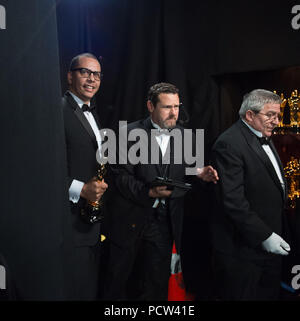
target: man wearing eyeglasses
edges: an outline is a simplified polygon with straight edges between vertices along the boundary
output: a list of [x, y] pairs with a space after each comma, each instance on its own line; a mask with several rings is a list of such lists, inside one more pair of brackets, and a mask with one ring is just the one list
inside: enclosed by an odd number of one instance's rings
[[100, 63], [96, 57], [88, 52], [77, 56], [72, 59], [67, 77], [69, 89], [65, 94], [63, 98], [63, 110], [65, 130], [66, 150], [68, 169], [68, 188], [71, 213], [71, 228], [72, 250], [66, 259], [69, 260], [70, 266], [67, 279], [70, 281], [69, 288], [70, 300], [93, 300], [97, 299], [98, 293], [98, 285], [100, 254], [100, 222], [91, 223], [87, 222], [81, 214], [81, 210], [85, 207], [87, 202], [94, 202], [99, 201], [105, 192], [108, 186], [104, 180], [100, 181], [96, 179], [98, 165], [96, 159], [96, 151], [101, 148], [101, 138], [99, 132], [100, 126], [93, 99], [100, 87], [102, 76]]
[[240, 119], [222, 134], [217, 140], [213, 147], [213, 162], [219, 174], [220, 182], [217, 187], [217, 207], [215, 208], [212, 227], [217, 297], [222, 300], [275, 300], [279, 298], [281, 266], [282, 257], [289, 254], [290, 246], [284, 239], [284, 224], [285, 218], [283, 214], [287, 190], [282, 164], [271, 139], [272, 132], [279, 122], [281, 101], [279, 96], [269, 91], [261, 89], [256, 89], [245, 95], [239, 113]]
[[[135, 165], [129, 162], [112, 167], [115, 174], [115, 184], [117, 188], [113, 198], [107, 202], [107, 209], [109, 214], [107, 218], [109, 222], [108, 229], [110, 238], [109, 257], [107, 265], [106, 285], [104, 295], [104, 300], [126, 300], [130, 299], [147, 301], [152, 300], [167, 300], [168, 294], [168, 282], [171, 270], [172, 243], [175, 241], [177, 253], [180, 253], [181, 234], [183, 215], [184, 192], [175, 188], [171, 190], [165, 186], [152, 186], [151, 184], [157, 176], [165, 177], [184, 182], [185, 178], [185, 170], [188, 166], [183, 159], [180, 163], [174, 163], [174, 145], [168, 131], [175, 128], [183, 133], [183, 128], [177, 125], [180, 107], [179, 92], [177, 87], [168, 83], [159, 83], [152, 86], [148, 93], [147, 107], [149, 114], [148, 118], [134, 122], [128, 125], [128, 134], [136, 129], [140, 129], [147, 134], [150, 141], [151, 130], [158, 129], [158, 135], [154, 137], [153, 145], [157, 146], [162, 161], [169, 148], [170, 154], [170, 161], [163, 164], [161, 160], [157, 163], [139, 163]], [[216, 182], [218, 178], [216, 171], [209, 165], [198, 170], [198, 176], [201, 180], [209, 182]], [[131, 140], [128, 144], [128, 150], [132, 147], [133, 143]], [[150, 154], [148, 160], [152, 159]], [[133, 283], [138, 286], [133, 287]]]

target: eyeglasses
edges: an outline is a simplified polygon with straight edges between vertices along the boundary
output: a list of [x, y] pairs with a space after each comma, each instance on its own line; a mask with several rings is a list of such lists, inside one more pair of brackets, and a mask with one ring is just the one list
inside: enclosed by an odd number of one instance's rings
[[85, 78], [90, 78], [91, 74], [93, 74], [95, 80], [99, 80], [98, 81], [103, 79], [103, 73], [98, 71], [91, 71], [90, 69], [84, 68], [77, 68], [70, 70], [73, 71], [79, 71], [82, 77]]
[[282, 118], [281, 114], [278, 114], [274, 112], [270, 112], [266, 113], [259, 112], [256, 114], [261, 114], [267, 117], [268, 120], [273, 120], [273, 121], [277, 119], [280, 121], [282, 120]]

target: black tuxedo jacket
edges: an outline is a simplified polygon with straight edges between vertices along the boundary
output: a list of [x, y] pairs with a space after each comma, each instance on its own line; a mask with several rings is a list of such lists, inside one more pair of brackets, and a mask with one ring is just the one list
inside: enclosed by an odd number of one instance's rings
[[[134, 165], [128, 164], [123, 165], [109, 166], [112, 170], [114, 178], [114, 189], [109, 188], [113, 196], [107, 198], [107, 232], [111, 240], [121, 246], [129, 246], [135, 241], [145, 224], [149, 215], [153, 215], [154, 211], [153, 206], [155, 199], [148, 196], [149, 188], [149, 183], [153, 181], [157, 176], [162, 176], [162, 170], [159, 164], [139, 164]], [[178, 189], [174, 189], [172, 195], [168, 200], [168, 209], [171, 220], [172, 230], [178, 253], [180, 250], [181, 235], [184, 205], [184, 192]], [[170, 164], [166, 175], [170, 178], [181, 181], [185, 181], [185, 169], [187, 165], [184, 162], [184, 157], [182, 164], [174, 164], [173, 151], [171, 146], [170, 153]], [[144, 129], [148, 134], [148, 138], [149, 162], [151, 157], [150, 148], [151, 142], [150, 137], [152, 126], [150, 118], [135, 122], [128, 125], [128, 133], [134, 129]], [[137, 142], [128, 143], [128, 149]], [[182, 132], [184, 128], [176, 127]]]
[[[97, 172], [98, 164], [96, 160], [96, 152], [98, 147], [95, 135], [90, 125], [82, 111], [69, 92], [66, 92], [62, 100], [67, 154], [68, 176], [68, 188], [69, 188], [74, 178], [85, 183], [95, 176]], [[76, 246], [94, 246], [99, 239], [100, 231], [100, 222], [92, 225], [84, 222], [80, 216], [80, 209], [84, 206], [87, 200], [80, 198], [79, 202], [75, 204], [70, 201], [73, 240]], [[92, 112], [99, 128], [100, 127], [97, 115], [94, 108]]]
[[[285, 203], [286, 192], [281, 185], [272, 163], [257, 138], [240, 119], [219, 137], [213, 147], [212, 159], [213, 163], [219, 174], [220, 180], [216, 187], [217, 191], [217, 205], [214, 212], [212, 228], [213, 246], [217, 250], [230, 255], [246, 259], [265, 259], [273, 256], [262, 249], [261, 243], [270, 236], [272, 232], [282, 235], [283, 212]], [[282, 177], [285, 181], [282, 165], [272, 141], [270, 146], [280, 167]]]

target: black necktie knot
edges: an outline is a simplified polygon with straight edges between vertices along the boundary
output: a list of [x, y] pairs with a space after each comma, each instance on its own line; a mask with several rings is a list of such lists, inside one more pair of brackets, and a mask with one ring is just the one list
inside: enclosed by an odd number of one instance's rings
[[260, 141], [261, 145], [269, 145], [270, 141], [270, 140], [265, 137], [258, 137], [259, 141]]
[[82, 110], [83, 112], [87, 111], [91, 112], [95, 107], [95, 105], [88, 106], [87, 104], [83, 104], [82, 106]]

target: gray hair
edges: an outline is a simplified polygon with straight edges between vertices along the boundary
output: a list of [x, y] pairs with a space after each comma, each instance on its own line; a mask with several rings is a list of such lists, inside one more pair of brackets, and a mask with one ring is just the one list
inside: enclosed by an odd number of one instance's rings
[[276, 94], [270, 91], [262, 89], [256, 89], [248, 93], [243, 97], [243, 101], [240, 108], [239, 113], [239, 114], [241, 118], [245, 118], [246, 113], [249, 109], [257, 113], [261, 111], [263, 108], [265, 104], [281, 104], [281, 98]]

